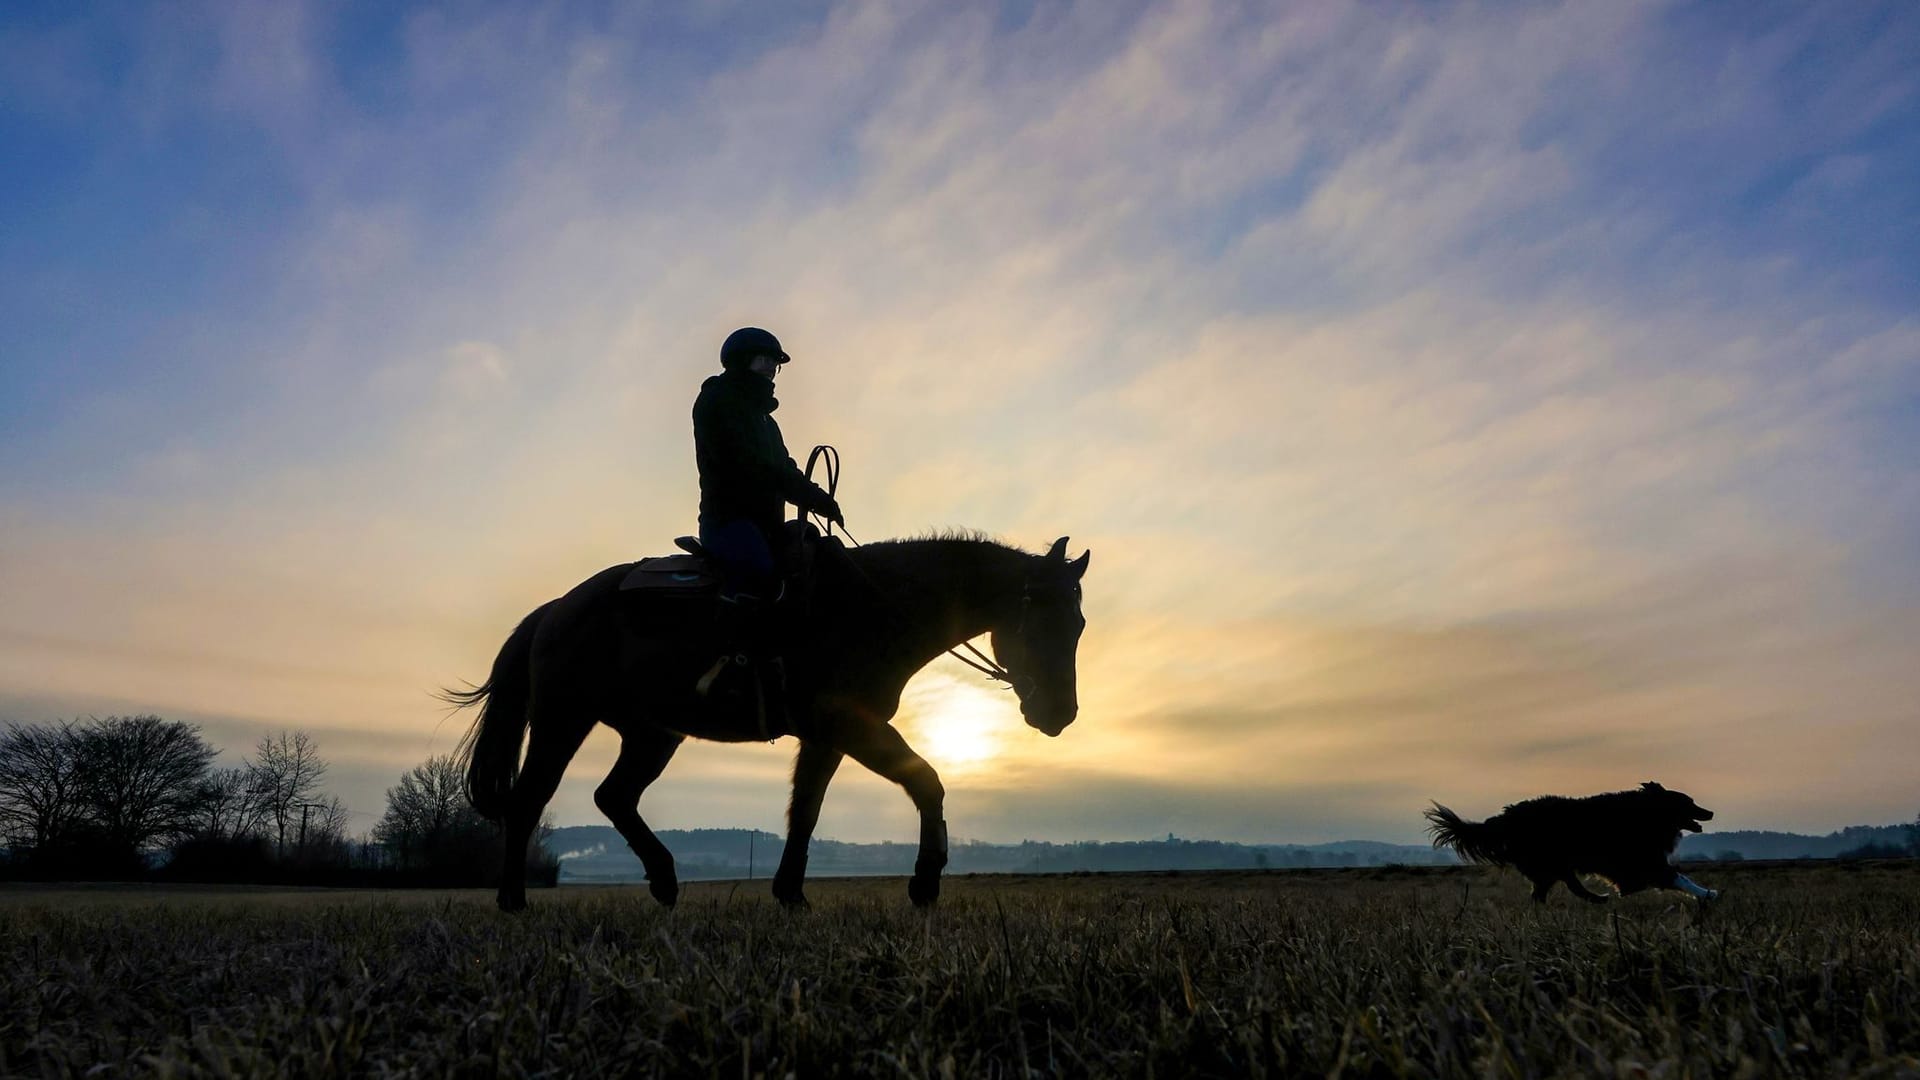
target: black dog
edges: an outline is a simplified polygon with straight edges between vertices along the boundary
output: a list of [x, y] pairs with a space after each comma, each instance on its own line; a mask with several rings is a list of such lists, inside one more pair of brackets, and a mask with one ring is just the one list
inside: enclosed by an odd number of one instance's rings
[[1608, 880], [1622, 896], [1651, 888], [1677, 889], [1703, 900], [1719, 896], [1682, 875], [1667, 862], [1684, 830], [1698, 833], [1714, 815], [1684, 794], [1648, 781], [1640, 789], [1578, 798], [1547, 796], [1522, 801], [1481, 823], [1465, 821], [1437, 802], [1426, 813], [1435, 847], [1449, 847], [1471, 862], [1513, 867], [1533, 882], [1532, 899], [1543, 903], [1555, 883], [1564, 883], [1577, 897], [1597, 903], [1606, 899], [1584, 888], [1577, 875], [1588, 872]]

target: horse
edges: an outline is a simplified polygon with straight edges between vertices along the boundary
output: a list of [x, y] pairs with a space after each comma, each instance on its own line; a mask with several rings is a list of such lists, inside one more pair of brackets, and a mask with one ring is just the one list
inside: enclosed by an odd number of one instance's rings
[[[797, 742], [784, 850], [771, 887], [776, 900], [790, 908], [803, 907], [808, 848], [826, 789], [845, 756], [904, 788], [918, 812], [921, 830], [908, 898], [919, 908], [936, 902], [948, 847], [942, 783], [936, 772], [891, 725], [907, 680], [940, 654], [988, 633], [998, 677], [1012, 685], [1026, 724], [1056, 738], [1077, 716], [1076, 653], [1082, 632], [1081, 585], [1091, 551], [1069, 561], [1064, 535], [1040, 556], [974, 534], [878, 542], [851, 548], [823, 543], [802, 628], [786, 642], [787, 704]], [[483, 685], [444, 694], [456, 708], [481, 707], [459, 750], [469, 800], [478, 813], [503, 828], [505, 847], [497, 904], [505, 912], [524, 909], [527, 843], [573, 756], [596, 723], [606, 723], [621, 737], [620, 753], [593, 798], [643, 864], [651, 896], [671, 908], [680, 893], [673, 856], [638, 813], [638, 801], [687, 737], [736, 742], [764, 740], [768, 732], [704, 709], [693, 687], [716, 654], [710, 603], [657, 604], [641, 619], [620, 585], [633, 563], [607, 568], [528, 614], [506, 640]]]

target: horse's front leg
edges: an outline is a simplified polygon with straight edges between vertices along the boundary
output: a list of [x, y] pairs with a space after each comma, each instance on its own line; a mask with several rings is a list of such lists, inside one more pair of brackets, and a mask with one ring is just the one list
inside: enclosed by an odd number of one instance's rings
[[906, 744], [904, 739], [887, 723], [871, 722], [846, 724], [834, 732], [834, 746], [875, 773], [904, 786], [919, 812], [921, 825], [919, 849], [908, 893], [915, 906], [930, 906], [939, 896], [939, 874], [948, 861], [947, 833], [943, 815], [944, 788], [934, 769]]
[[803, 891], [810, 841], [817, 822], [825, 792], [844, 755], [841, 751], [819, 741], [802, 741], [794, 765], [788, 832], [781, 860], [772, 884], [773, 896], [787, 908], [801, 908], [807, 906]]

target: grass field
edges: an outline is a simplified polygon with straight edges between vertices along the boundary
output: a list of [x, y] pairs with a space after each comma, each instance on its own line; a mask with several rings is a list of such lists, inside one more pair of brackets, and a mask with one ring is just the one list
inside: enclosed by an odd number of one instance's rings
[[524, 917], [498, 915], [485, 894], [14, 887], [0, 890], [0, 1075], [70, 1075], [105, 1065], [112, 1074], [818, 1075], [1543, 1075], [1920, 1075], [1920, 867], [1906, 863], [1702, 867], [1694, 877], [1727, 893], [1708, 910], [1665, 893], [1590, 908], [1562, 895], [1538, 909], [1518, 880], [1480, 869], [1299, 871], [1169, 875], [953, 878], [931, 917], [911, 909], [898, 878], [813, 882], [813, 911], [790, 916], [766, 899], [766, 882], [693, 884], [676, 912], [658, 910], [639, 887], [544, 890]]

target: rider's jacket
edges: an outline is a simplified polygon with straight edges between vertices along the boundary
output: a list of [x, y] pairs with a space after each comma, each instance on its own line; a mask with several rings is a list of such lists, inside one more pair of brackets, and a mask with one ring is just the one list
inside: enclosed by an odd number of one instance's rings
[[826, 492], [806, 478], [787, 451], [778, 425], [771, 415], [778, 405], [772, 380], [740, 368], [706, 378], [692, 410], [700, 490], [699, 524], [703, 533], [737, 519], [752, 521], [770, 540], [777, 536], [788, 501], [809, 510], [823, 509], [831, 502]]

